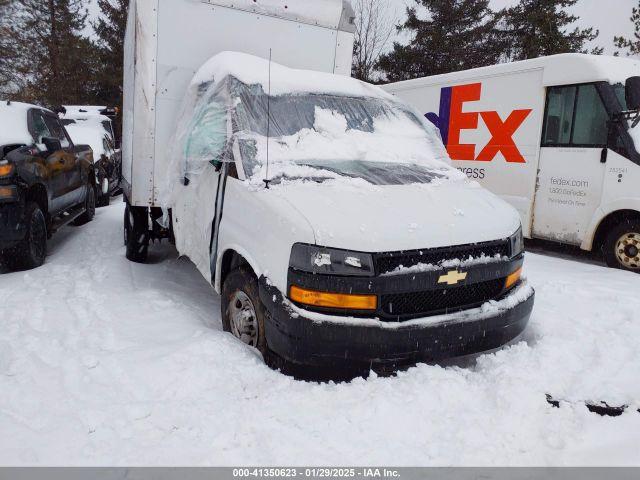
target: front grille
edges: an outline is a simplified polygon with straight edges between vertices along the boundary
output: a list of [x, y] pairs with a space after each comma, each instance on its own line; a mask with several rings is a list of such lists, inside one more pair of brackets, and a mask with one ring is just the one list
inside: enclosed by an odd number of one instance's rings
[[504, 285], [504, 278], [457, 287], [400, 294], [381, 295], [381, 307], [386, 315], [395, 317], [418, 316], [425, 316], [462, 310], [480, 305], [485, 302], [496, 298], [502, 293]]
[[411, 267], [420, 264], [427, 264], [438, 265], [445, 261], [458, 259], [463, 260], [471, 258], [478, 258], [483, 256], [492, 257], [498, 255], [502, 257], [510, 255], [510, 247], [508, 239], [492, 242], [471, 244], [452, 247], [384, 253], [375, 255], [376, 273], [381, 274], [393, 271], [400, 267]]

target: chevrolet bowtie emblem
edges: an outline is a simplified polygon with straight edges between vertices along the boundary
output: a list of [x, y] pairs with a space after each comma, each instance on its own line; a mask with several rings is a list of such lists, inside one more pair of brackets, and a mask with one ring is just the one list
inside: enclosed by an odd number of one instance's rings
[[467, 277], [467, 272], [460, 272], [456, 270], [452, 270], [445, 275], [439, 276], [438, 284], [443, 284], [445, 283], [449, 285], [455, 285], [462, 281], [464, 281]]

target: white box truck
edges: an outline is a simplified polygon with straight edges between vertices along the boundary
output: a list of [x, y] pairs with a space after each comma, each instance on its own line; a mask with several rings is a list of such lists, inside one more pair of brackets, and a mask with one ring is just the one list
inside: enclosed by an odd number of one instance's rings
[[640, 271], [640, 193], [637, 186], [640, 182], [640, 128], [636, 120], [640, 103], [640, 60], [578, 54], [563, 54], [384, 85], [385, 90], [410, 103], [438, 127], [451, 158], [459, 169], [510, 203], [521, 213], [525, 237], [545, 239], [578, 246], [585, 250], [601, 249], [607, 263], [613, 267]]
[[[192, 0], [160, 0], [160, 8], [139, 9], [154, 2], [138, 0], [132, 10], [127, 41], [124, 148], [129, 152], [130, 171], [125, 214], [125, 240], [129, 259], [144, 262], [149, 235], [149, 208], [157, 216], [160, 205], [172, 212], [166, 234], [153, 219], [152, 234], [172, 236], [179, 254], [188, 256], [220, 296], [223, 329], [261, 352], [267, 362], [275, 364], [366, 369], [462, 355], [499, 347], [523, 333], [533, 308], [534, 291], [522, 275], [524, 256], [520, 217], [512, 207], [452, 168], [436, 128], [411, 108], [379, 88], [333, 72], [349, 72], [336, 54], [343, 32], [349, 46], [352, 39], [341, 2], [255, 2], [260, 12], [229, 7]], [[329, 24], [324, 8], [310, 24], [309, 13], [322, 4], [336, 14]], [[269, 48], [279, 61], [307, 68], [292, 69], [267, 60]], [[206, 59], [222, 47], [256, 54], [226, 51]], [[225, 21], [218, 24], [208, 10], [222, 14]], [[137, 33], [158, 24], [158, 33]], [[184, 27], [177, 32], [174, 23], [184, 17]], [[169, 12], [163, 29], [163, 5]]]

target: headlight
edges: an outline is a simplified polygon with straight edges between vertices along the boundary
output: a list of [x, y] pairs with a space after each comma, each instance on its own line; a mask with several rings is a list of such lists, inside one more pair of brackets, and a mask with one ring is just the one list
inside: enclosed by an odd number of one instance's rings
[[524, 249], [524, 239], [522, 229], [522, 227], [518, 227], [520, 228], [510, 237], [510, 257], [513, 258], [523, 253]]
[[328, 274], [350, 276], [374, 276], [374, 271], [373, 258], [371, 254], [358, 252], [354, 252], [305, 244], [295, 244], [292, 249], [290, 260], [290, 267], [294, 269], [306, 272], [322, 274]]

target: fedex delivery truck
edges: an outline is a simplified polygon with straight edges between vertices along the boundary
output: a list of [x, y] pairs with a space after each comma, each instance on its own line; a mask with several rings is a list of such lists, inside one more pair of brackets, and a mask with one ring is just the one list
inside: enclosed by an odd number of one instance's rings
[[158, 194], [166, 176], [171, 148], [180, 107], [190, 81], [203, 64], [213, 56], [223, 51], [238, 51], [278, 62], [291, 67], [350, 76], [355, 31], [353, 10], [348, 0], [158, 0], [131, 0], [125, 39], [122, 159], [122, 186], [127, 207], [125, 228], [134, 223], [139, 234], [128, 243], [127, 257], [131, 259], [146, 257], [149, 240], [173, 237], [170, 229], [161, 227], [157, 220], [162, 214]]
[[578, 246], [585, 250], [601, 250], [609, 266], [640, 272], [640, 124], [640, 60], [578, 54], [563, 54], [395, 83], [383, 87], [389, 92], [414, 105], [438, 128], [452, 160], [457, 168], [513, 205], [521, 215], [525, 237], [545, 239]]

